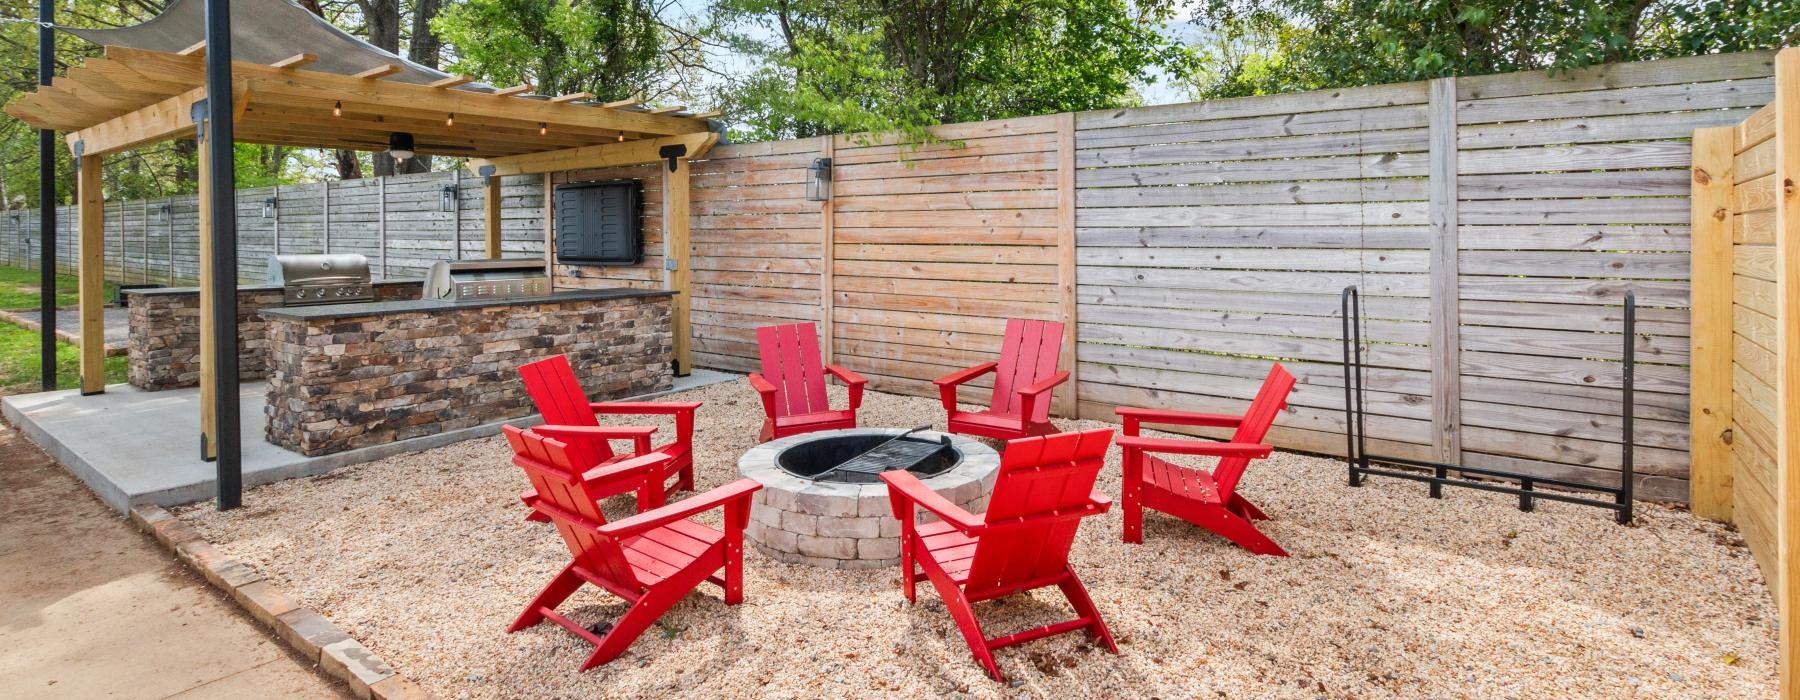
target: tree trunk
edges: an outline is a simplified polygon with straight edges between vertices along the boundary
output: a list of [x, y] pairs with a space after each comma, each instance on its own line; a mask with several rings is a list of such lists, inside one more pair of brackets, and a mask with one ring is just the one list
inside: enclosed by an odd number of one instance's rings
[[[333, 154], [340, 180], [360, 179], [362, 175], [360, 161], [355, 151], [346, 149], [336, 149]], [[317, 16], [324, 19], [322, 7], [317, 0], [297, 0], [300, 6]]]

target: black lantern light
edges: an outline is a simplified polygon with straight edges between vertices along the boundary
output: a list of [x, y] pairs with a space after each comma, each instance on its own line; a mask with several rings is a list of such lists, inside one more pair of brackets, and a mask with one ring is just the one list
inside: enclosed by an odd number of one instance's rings
[[816, 158], [808, 168], [810, 176], [807, 185], [807, 199], [811, 201], [829, 201], [831, 193], [832, 169], [832, 158]]
[[270, 218], [274, 216], [278, 205], [278, 198], [271, 196], [262, 201], [261, 218]]
[[440, 197], [440, 210], [444, 212], [456, 212], [458, 195], [458, 187], [453, 184], [443, 186]]

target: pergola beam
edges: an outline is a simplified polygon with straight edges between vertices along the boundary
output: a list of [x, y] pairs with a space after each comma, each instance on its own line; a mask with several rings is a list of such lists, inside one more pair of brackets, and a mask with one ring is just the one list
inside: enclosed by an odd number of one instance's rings
[[638, 164], [663, 160], [659, 153], [661, 147], [680, 144], [686, 147], [685, 159], [702, 157], [718, 141], [718, 134], [708, 131], [675, 136], [598, 145], [496, 158], [470, 160], [468, 168], [477, 174], [508, 175], [531, 174]]
[[68, 133], [65, 137], [70, 145], [82, 143], [86, 154], [102, 155], [174, 138], [191, 138], [195, 132], [191, 111], [194, 104], [206, 98], [206, 88], [198, 87], [174, 97], [81, 130]]

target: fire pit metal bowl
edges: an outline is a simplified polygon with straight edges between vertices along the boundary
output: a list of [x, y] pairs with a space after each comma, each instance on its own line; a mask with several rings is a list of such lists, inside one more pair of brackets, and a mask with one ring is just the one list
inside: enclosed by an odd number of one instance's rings
[[[972, 512], [982, 512], [1000, 463], [996, 451], [970, 438], [938, 432], [895, 429], [860, 428], [809, 433], [771, 441], [746, 452], [739, 460], [739, 473], [765, 485], [756, 493], [747, 538], [761, 553], [781, 561], [837, 569], [877, 568], [898, 565], [900, 524], [893, 517], [886, 486], [879, 478], [880, 463], [871, 468], [870, 461], [904, 462], [929, 488]], [[831, 469], [853, 458], [859, 461], [845, 469]], [[921, 522], [933, 519], [922, 512]]]

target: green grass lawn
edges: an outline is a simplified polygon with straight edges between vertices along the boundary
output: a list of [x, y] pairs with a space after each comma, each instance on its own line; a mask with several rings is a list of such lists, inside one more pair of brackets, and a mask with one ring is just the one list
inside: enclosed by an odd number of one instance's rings
[[[39, 271], [10, 267], [0, 267], [0, 309], [36, 309], [39, 303]], [[78, 279], [73, 275], [58, 275], [56, 284], [57, 290], [56, 303], [60, 307], [78, 304]], [[116, 295], [116, 284], [107, 281], [103, 297], [108, 302]]]
[[[38, 332], [0, 321], [0, 393], [19, 393], [39, 390], [40, 357]], [[38, 271], [0, 266], [0, 309], [36, 309], [39, 302]], [[58, 340], [57, 347], [57, 367], [59, 388], [76, 388], [79, 383], [79, 366], [78, 347]], [[57, 303], [59, 307], [77, 304], [77, 277], [60, 275], [57, 279]], [[106, 358], [106, 383], [111, 384], [127, 381], [126, 356], [115, 356]], [[104, 299], [111, 300], [115, 293], [115, 284], [107, 282]]]
[[[38, 391], [40, 366], [38, 333], [9, 323], [0, 323], [0, 394]], [[59, 388], [76, 388], [79, 384], [79, 366], [78, 347], [59, 341], [57, 345], [57, 363]], [[127, 377], [126, 356], [107, 356], [105, 363], [106, 384], [125, 382]]]

